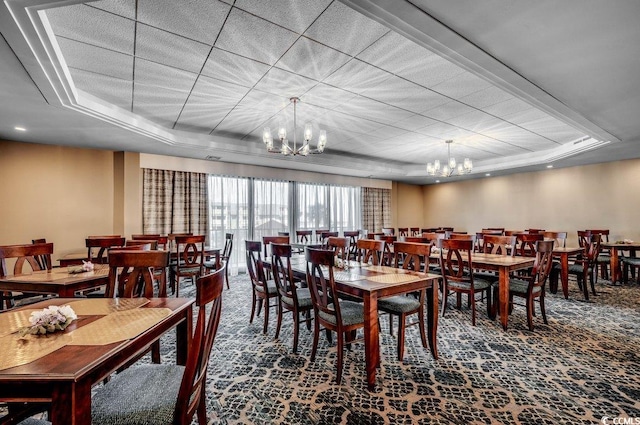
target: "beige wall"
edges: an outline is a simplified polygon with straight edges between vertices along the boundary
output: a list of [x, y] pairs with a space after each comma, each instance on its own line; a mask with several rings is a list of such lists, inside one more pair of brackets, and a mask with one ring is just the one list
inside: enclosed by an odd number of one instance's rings
[[392, 227], [424, 227], [424, 215], [425, 217], [423, 196], [424, 186], [411, 185], [394, 182], [392, 192]]
[[453, 183], [424, 186], [424, 221], [426, 226], [452, 226], [463, 231], [476, 232], [485, 227], [503, 227], [511, 229], [539, 228], [569, 232], [570, 239], [568, 243], [577, 244], [576, 233], [577, 229], [596, 228], [610, 229], [612, 239], [628, 238], [634, 240], [640, 240], [640, 160], [628, 160], [608, 163], [520, 174]]
[[29, 243], [36, 238], [45, 238], [54, 244], [55, 258], [83, 247], [85, 238], [90, 234], [111, 234], [114, 230], [114, 152], [45, 145], [0, 141], [0, 179], [3, 183], [0, 187], [1, 210], [0, 231], [0, 245]]

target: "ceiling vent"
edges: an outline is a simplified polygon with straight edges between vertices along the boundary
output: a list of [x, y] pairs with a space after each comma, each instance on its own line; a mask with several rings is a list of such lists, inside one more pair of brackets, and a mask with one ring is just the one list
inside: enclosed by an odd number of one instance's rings
[[218, 156], [209, 155], [205, 157], [206, 160], [213, 161], [218, 161], [222, 158]]

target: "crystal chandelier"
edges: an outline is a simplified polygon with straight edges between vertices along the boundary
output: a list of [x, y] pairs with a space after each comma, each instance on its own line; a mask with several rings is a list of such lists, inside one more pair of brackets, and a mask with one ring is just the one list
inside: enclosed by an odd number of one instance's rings
[[467, 174], [471, 172], [473, 167], [472, 162], [469, 158], [465, 158], [464, 161], [456, 166], [456, 162], [455, 158], [451, 157], [450, 147], [453, 142], [452, 140], [447, 140], [448, 154], [447, 162], [441, 168], [441, 164], [439, 160], [435, 160], [433, 164], [428, 162], [427, 167], [427, 174], [431, 176], [440, 175], [438, 176], [448, 177], [454, 174], [454, 172], [459, 175]]
[[263, 131], [263, 141], [267, 147], [267, 151], [271, 153], [280, 153], [287, 156], [294, 156], [299, 155], [306, 156], [309, 154], [322, 154], [325, 148], [327, 140], [325, 131], [321, 129], [316, 149], [310, 149], [310, 143], [312, 136], [312, 127], [311, 123], [306, 123], [304, 130], [304, 143], [298, 149], [296, 138], [297, 121], [296, 110], [296, 105], [301, 100], [297, 97], [293, 97], [289, 99], [294, 104], [293, 118], [294, 116], [293, 139], [293, 146], [291, 147], [287, 138], [287, 132], [284, 126], [280, 127], [278, 131], [278, 137], [281, 142], [281, 148], [275, 148], [273, 142], [273, 138], [269, 127], [265, 127]]

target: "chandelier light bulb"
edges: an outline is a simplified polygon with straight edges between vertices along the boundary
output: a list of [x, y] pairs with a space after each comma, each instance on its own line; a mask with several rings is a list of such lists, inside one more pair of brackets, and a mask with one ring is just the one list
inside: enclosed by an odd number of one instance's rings
[[278, 131], [278, 136], [281, 141], [285, 139], [286, 139], [287, 133], [286, 129], [284, 126], [280, 126], [279, 130]]
[[312, 138], [312, 125], [311, 123], [307, 123], [305, 124], [304, 135], [304, 141], [308, 143]]

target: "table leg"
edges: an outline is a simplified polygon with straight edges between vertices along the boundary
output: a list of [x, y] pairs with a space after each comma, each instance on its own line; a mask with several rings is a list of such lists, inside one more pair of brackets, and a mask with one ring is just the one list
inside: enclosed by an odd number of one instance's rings
[[91, 385], [87, 380], [82, 380], [74, 383], [68, 382], [63, 382], [55, 384], [53, 390], [51, 408], [51, 421], [53, 425], [91, 425]]
[[427, 290], [426, 297], [427, 295], [427, 324], [428, 340], [431, 352], [435, 360], [438, 359], [437, 344], [437, 327], [439, 312], [438, 305], [439, 281], [437, 280], [432, 282], [432, 286], [431, 291]]
[[561, 256], [561, 280], [562, 288], [565, 299], [568, 299], [569, 292], [568, 287], [568, 254], [563, 253]]
[[185, 309], [185, 320], [180, 323], [176, 326], [176, 363], [179, 365], [186, 365], [189, 347], [191, 343], [193, 320], [192, 306], [189, 306], [189, 308]]
[[379, 348], [379, 332], [378, 325], [377, 302], [377, 294], [370, 294], [364, 297], [364, 329], [366, 369], [368, 389], [372, 391], [375, 387], [376, 375], [376, 369], [379, 364], [379, 359], [380, 355]]
[[610, 250], [610, 262], [611, 278], [613, 285], [620, 281], [621, 273], [619, 267], [620, 267], [619, 262], [618, 249], [613, 246]]
[[500, 267], [499, 272], [499, 304], [500, 320], [505, 331], [507, 330], [508, 323], [509, 305], [509, 273], [508, 269], [504, 267]]

